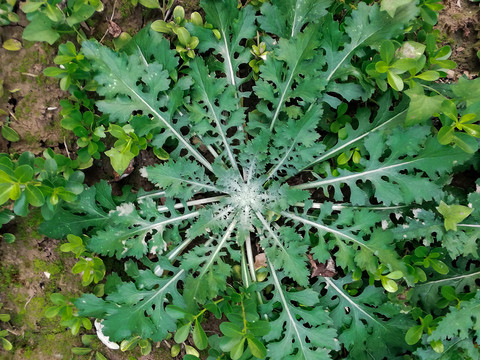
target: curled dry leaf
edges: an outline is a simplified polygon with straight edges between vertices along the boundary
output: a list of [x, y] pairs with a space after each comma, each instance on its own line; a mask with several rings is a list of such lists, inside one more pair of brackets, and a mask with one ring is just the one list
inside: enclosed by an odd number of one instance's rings
[[111, 37], [117, 38], [121, 35], [122, 31], [119, 25], [115, 23], [115, 22], [111, 20], [107, 20], [109, 25], [108, 26], [108, 33], [113, 36]]
[[134, 159], [132, 159], [129, 164], [126, 170], [121, 175], [119, 174], [115, 171], [113, 171], [114, 179], [112, 180], [116, 182], [125, 178], [131, 174], [133, 172], [134, 168]]
[[311, 254], [306, 255], [308, 256], [312, 269], [311, 277], [316, 277], [320, 276], [325, 277], [331, 277], [335, 276], [337, 272], [336, 272], [334, 260], [332, 258], [328, 259], [326, 263], [319, 263], [318, 261], [314, 260]]
[[255, 256], [255, 261], [254, 266], [255, 270], [258, 270], [259, 268], [266, 267], [267, 265], [266, 260], [266, 256], [264, 252], [263, 252], [261, 253], [260, 253]]

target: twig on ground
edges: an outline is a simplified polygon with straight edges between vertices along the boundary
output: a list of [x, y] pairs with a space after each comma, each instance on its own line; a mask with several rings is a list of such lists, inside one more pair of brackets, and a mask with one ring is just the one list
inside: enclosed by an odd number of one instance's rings
[[[113, 21], [117, 0], [115, 0], [113, 6], [111, 17], [110, 16], [109, 22], [112, 21]], [[102, 37], [99, 42], [101, 44], [103, 41], [105, 37], [109, 31], [109, 30], [108, 26], [107, 29]]]

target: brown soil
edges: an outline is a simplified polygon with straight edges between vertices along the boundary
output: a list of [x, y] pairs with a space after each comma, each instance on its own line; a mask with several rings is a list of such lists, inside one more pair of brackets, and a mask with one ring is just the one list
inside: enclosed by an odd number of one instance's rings
[[[19, 152], [30, 151], [36, 154], [41, 153], [46, 146], [57, 149], [59, 144], [64, 142], [64, 136], [58, 123], [58, 104], [60, 99], [64, 98], [68, 95], [59, 89], [57, 80], [45, 77], [42, 72], [47, 65], [53, 63], [54, 49], [42, 43], [32, 43], [23, 41], [23, 48], [17, 52], [8, 51], [0, 47], [0, 77], [4, 82], [4, 96], [0, 98], [0, 108], [10, 114], [10, 126], [20, 134], [21, 141], [9, 144], [2, 138], [0, 142], [0, 152]], [[6, 26], [0, 28], [0, 36], [3, 41], [11, 38], [21, 40], [22, 26]], [[5, 119], [2, 115], [2, 124]]]
[[478, 3], [473, 3], [468, 0], [445, 0], [443, 3], [445, 7], [440, 14], [438, 20], [436, 27], [440, 32], [440, 38], [444, 44], [452, 46], [452, 53], [451, 60], [453, 60], [459, 65], [454, 71], [453, 79], [463, 75], [470, 77], [477, 76], [480, 70], [480, 61], [476, 54], [480, 49], [480, 8]]
[[[10, 352], [0, 351], [0, 359], [10, 360], [39, 359], [67, 358], [71, 356], [70, 346], [81, 346], [79, 337], [75, 337], [65, 330], [59, 323], [58, 319], [48, 319], [43, 316], [45, 308], [53, 305], [50, 301], [49, 295], [54, 292], [60, 292], [66, 295], [74, 296], [79, 294], [78, 279], [74, 278], [70, 270], [75, 262], [70, 256], [60, 255], [57, 249], [58, 240], [46, 239], [35, 231], [42, 216], [36, 211], [20, 222], [9, 224], [4, 230], [14, 232], [17, 237], [17, 241], [9, 245], [0, 242], [0, 259], [2, 265], [0, 271], [0, 302], [4, 304], [1, 312], [12, 315], [10, 322], [1, 326], [11, 332], [7, 338], [14, 344], [14, 350]], [[71, 345], [66, 346], [66, 342]]]
[[[72, 359], [72, 347], [83, 347], [80, 336], [73, 336], [68, 329], [60, 325], [59, 317], [47, 319], [44, 314], [46, 309], [54, 304], [50, 302], [50, 294], [55, 293], [60, 293], [68, 297], [78, 297], [84, 292], [92, 292], [93, 286], [82, 288], [80, 275], [73, 275], [71, 270], [76, 261], [70, 254], [60, 253], [59, 248], [60, 241], [44, 237], [35, 230], [43, 219], [37, 209], [26, 218], [22, 218], [5, 226], [1, 231], [15, 233], [17, 238], [13, 245], [0, 241], [0, 303], [4, 304], [0, 312], [11, 315], [11, 320], [7, 323], [2, 323], [1, 327], [9, 332], [7, 339], [12, 342], [14, 347], [13, 351], [7, 352], [0, 347], [0, 360], [21, 360], [30, 359], [35, 360]], [[127, 360], [129, 356], [135, 356], [138, 360], [168, 359], [165, 343], [161, 344], [153, 344], [155, 348], [149, 356], [140, 356], [138, 350], [127, 352], [113, 351], [105, 347], [98, 339], [91, 347], [95, 351], [99, 351], [110, 360]], [[94, 334], [94, 331], [86, 331], [82, 329], [79, 334]]]

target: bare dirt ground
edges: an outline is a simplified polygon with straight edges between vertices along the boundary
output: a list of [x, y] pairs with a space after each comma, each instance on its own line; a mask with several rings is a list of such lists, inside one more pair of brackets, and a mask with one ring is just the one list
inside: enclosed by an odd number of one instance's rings
[[440, 38], [445, 45], [450, 45], [452, 49], [452, 54], [451, 59], [457, 62], [458, 66], [455, 70], [452, 78], [456, 79], [460, 76], [465, 75], [470, 78], [477, 76], [480, 70], [480, 61], [476, 54], [480, 49], [480, 8], [478, 3], [474, 3], [467, 0], [446, 0], [443, 2], [445, 7], [440, 14], [438, 20], [436, 27], [440, 32]]
[[[52, 305], [49, 298], [51, 293], [60, 292], [69, 296], [76, 296], [83, 290], [79, 278], [70, 272], [75, 260], [70, 256], [59, 252], [59, 241], [46, 238], [35, 231], [41, 219], [39, 212], [33, 212], [28, 218], [20, 220], [0, 230], [16, 233], [17, 241], [13, 244], [0, 243], [0, 303], [5, 304], [0, 312], [11, 314], [11, 321], [1, 326], [9, 331], [8, 339], [14, 344], [14, 350], [10, 352], [0, 351], [0, 360], [16, 360], [87, 359], [91, 356], [74, 356], [71, 352], [71, 347], [82, 346], [79, 336], [74, 336], [59, 324], [59, 318], [47, 319], [44, 315], [45, 308]], [[19, 133], [21, 140], [15, 143], [11, 143], [0, 137], [0, 152], [19, 153], [27, 150], [39, 155], [47, 146], [58, 152], [64, 152], [66, 147], [75, 152], [75, 145], [70, 134], [59, 126], [59, 101], [69, 95], [58, 88], [58, 80], [43, 76], [42, 72], [45, 67], [52, 66], [56, 47], [45, 44], [22, 41], [21, 36], [26, 21], [24, 16], [18, 25], [0, 27], [0, 37], [2, 41], [12, 37], [23, 42], [23, 48], [18, 52], [10, 52], [0, 47], [0, 81], [3, 80], [3, 94], [0, 98], [0, 107], [11, 116], [11, 127]], [[452, 58], [459, 64], [451, 76], [453, 80], [463, 75], [470, 77], [478, 76], [480, 62], [476, 54], [480, 47], [480, 19], [478, 3], [472, 3], [467, 0], [446, 0], [437, 27], [442, 41], [453, 48]], [[103, 13], [96, 15], [95, 27], [87, 28], [86, 33], [100, 40], [108, 28], [108, 19], [112, 19], [121, 29], [133, 35], [149, 21], [156, 19], [156, 13], [132, 6], [130, 0], [108, 0]], [[138, 353], [133, 355], [142, 360], [159, 359], [169, 359], [167, 343], [162, 343], [148, 356], [140, 357]], [[110, 360], [120, 360], [129, 358], [126, 353], [110, 351], [97, 342], [92, 348], [98, 350]], [[199, 1], [193, 0], [177, 1], [186, 7], [187, 13], [191, 13]], [[89, 181], [94, 181], [100, 176], [97, 170], [88, 170]], [[140, 181], [138, 174], [134, 173], [129, 181]], [[108, 33], [103, 42], [109, 44], [113, 40]], [[110, 169], [104, 169], [104, 175], [111, 176]], [[141, 154], [143, 158], [149, 159], [148, 154]], [[0, 122], [5, 121], [5, 116], [0, 116]]]
[[[123, 352], [110, 350], [97, 341], [92, 344], [92, 352], [85, 356], [72, 355], [71, 348], [83, 346], [79, 336], [74, 336], [60, 323], [59, 318], [47, 319], [44, 315], [45, 309], [52, 305], [49, 295], [56, 292], [73, 297], [79, 296], [83, 290], [80, 277], [71, 273], [75, 260], [72, 256], [59, 252], [59, 241], [47, 238], [36, 232], [42, 217], [37, 210], [28, 217], [17, 220], [1, 229], [1, 231], [15, 233], [17, 240], [13, 245], [0, 241], [0, 303], [4, 303], [0, 313], [10, 314], [11, 320], [7, 323], [2, 323], [1, 327], [9, 332], [8, 338], [14, 346], [13, 351], [7, 352], [0, 347], [0, 360], [16, 360], [89, 359], [95, 356], [95, 351], [99, 351], [110, 360], [122, 360], [132, 356], [140, 360], [170, 359], [167, 343], [155, 345], [151, 355], [142, 357], [138, 351]], [[75, 144], [70, 133], [61, 128], [59, 121], [59, 101], [70, 95], [60, 89], [57, 80], [43, 76], [43, 68], [55, 65], [53, 61], [58, 44], [51, 46], [45, 43], [33, 43], [22, 40], [21, 35], [27, 22], [22, 12], [17, 11], [21, 18], [18, 24], [0, 27], [0, 37], [2, 41], [12, 38], [22, 41], [22, 49], [15, 53], [0, 47], [0, 79], [3, 83], [3, 93], [0, 97], [0, 108], [10, 116], [10, 126], [20, 134], [20, 141], [13, 143], [7, 141], [0, 136], [0, 152], [15, 153], [30, 151], [37, 155], [49, 148], [64, 154], [66, 147], [75, 153]], [[104, 13], [96, 15], [95, 27], [85, 27], [84, 32], [100, 41], [108, 28], [108, 19], [112, 19], [121, 29], [133, 35], [158, 14], [142, 10], [141, 6], [134, 7], [129, 0], [106, 1]], [[89, 172], [90, 181], [94, 182], [101, 174], [95, 170]], [[113, 40], [108, 33], [103, 41], [108, 44]], [[7, 119], [5, 115], [0, 117], [2, 123]], [[112, 177], [111, 168], [105, 170]]]
[[[3, 81], [4, 96], [0, 100], [0, 108], [8, 113], [11, 118], [11, 127], [17, 131], [21, 138], [20, 142], [8, 143], [4, 138], [0, 139], [0, 152], [17, 152], [30, 151], [36, 154], [41, 153], [46, 146], [56, 149], [59, 143], [63, 143], [63, 135], [58, 120], [58, 102], [68, 94], [59, 89], [57, 80], [45, 77], [42, 72], [45, 67], [52, 62], [55, 49], [43, 43], [28, 43], [24, 41], [22, 50], [16, 52], [8, 51], [2, 48], [0, 50], [0, 77]], [[0, 33], [3, 39], [21, 39], [23, 28], [19, 26], [5, 26], [0, 29]]]

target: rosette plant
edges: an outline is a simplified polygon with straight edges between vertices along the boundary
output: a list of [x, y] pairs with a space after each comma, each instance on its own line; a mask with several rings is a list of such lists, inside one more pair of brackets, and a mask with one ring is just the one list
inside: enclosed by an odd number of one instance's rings
[[[443, 228], [443, 221], [468, 207], [459, 205], [466, 197], [456, 197], [451, 175], [459, 166], [470, 167], [472, 155], [455, 146], [440, 144], [430, 120], [413, 121], [409, 99], [391, 88], [380, 89], [365, 70], [387, 39], [397, 48], [419, 28], [418, 5], [406, 0], [399, 6], [360, 3], [351, 6], [328, 0], [282, 0], [264, 3], [258, 12], [251, 5], [239, 6], [235, 0], [202, 1], [207, 21], [222, 36], [218, 39], [213, 30], [187, 23], [188, 31], [199, 39], [196, 57], [184, 63], [165, 37], [146, 28], [118, 53], [93, 41], [83, 42], [82, 52], [93, 66], [100, 96], [95, 106], [119, 126], [131, 125], [137, 136], [149, 139], [150, 145], [168, 151], [170, 160], [140, 169], [142, 175], [159, 188], [155, 192], [139, 192], [135, 201], [119, 203], [103, 187], [86, 189], [77, 205], [67, 205], [58, 216], [66, 233], [90, 229], [86, 244], [90, 252], [124, 261], [125, 266], [108, 275], [103, 298], [88, 293], [75, 302], [80, 314], [102, 320], [102, 331], [113, 342], [139, 338], [161, 341], [174, 332], [177, 343], [187, 342], [202, 350], [210, 344], [209, 359], [325, 359], [332, 358], [373, 359], [415, 357], [441, 356], [444, 344], [464, 352], [475, 351], [469, 328], [447, 335], [435, 332], [448, 309], [438, 310], [432, 305], [441, 297], [441, 285], [451, 286], [455, 293], [473, 292], [478, 274], [458, 256], [476, 260], [478, 253], [444, 245], [457, 234]], [[255, 79], [248, 64], [252, 59], [251, 45], [266, 49]], [[221, 319], [220, 332], [208, 337], [203, 329], [209, 312]], [[424, 54], [421, 68], [445, 76], [442, 66], [427, 62]], [[411, 87], [428, 87], [420, 76], [415, 82], [395, 76]], [[462, 230], [472, 247], [475, 224]], [[455, 104], [464, 110], [466, 104], [459, 97]], [[405, 126], [406, 119], [420, 124]], [[442, 200], [447, 208], [436, 210]], [[42, 229], [48, 233], [49, 222]]]

